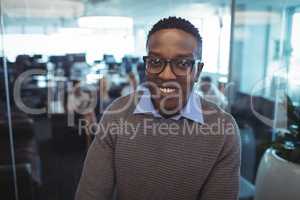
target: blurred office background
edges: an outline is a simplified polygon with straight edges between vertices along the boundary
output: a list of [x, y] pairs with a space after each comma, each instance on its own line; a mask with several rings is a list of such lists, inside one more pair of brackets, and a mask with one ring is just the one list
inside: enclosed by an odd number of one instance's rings
[[259, 164], [264, 153], [274, 139], [276, 130], [285, 127], [286, 112], [280, 107], [287, 94], [298, 110], [300, 102], [300, 13], [300, 0], [166, 0], [162, 1], [128, 0], [1, 0], [0, 71], [0, 199], [14, 200], [51, 200], [73, 200], [88, 145], [93, 138], [80, 130], [78, 123], [85, 115], [78, 108], [96, 104], [94, 111], [96, 119], [100, 119], [103, 111], [111, 101], [132, 91], [145, 80], [145, 66], [141, 58], [146, 54], [145, 45], [147, 34], [152, 25], [162, 17], [179, 16], [190, 20], [199, 30], [203, 38], [203, 60], [205, 67], [196, 88], [201, 93], [201, 83], [211, 83], [209, 90], [222, 101], [216, 102], [233, 115], [237, 121], [241, 132], [242, 146], [242, 159], [240, 199], [253, 199], [256, 191], [256, 178]]

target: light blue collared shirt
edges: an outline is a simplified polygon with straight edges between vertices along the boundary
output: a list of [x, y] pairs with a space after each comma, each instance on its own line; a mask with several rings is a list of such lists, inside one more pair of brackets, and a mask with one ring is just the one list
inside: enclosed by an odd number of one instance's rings
[[[192, 91], [185, 106], [180, 112], [179, 114], [172, 117], [170, 118], [178, 121], [181, 117], [189, 119], [198, 123], [204, 124], [202, 109], [201, 105], [200, 96], [193, 91]], [[155, 117], [159, 118], [163, 118], [159, 113], [154, 107], [152, 102], [151, 100], [151, 96], [150, 92], [148, 88], [143, 87], [142, 89], [143, 93], [133, 113], [136, 114], [144, 114], [148, 113], [153, 115]]]

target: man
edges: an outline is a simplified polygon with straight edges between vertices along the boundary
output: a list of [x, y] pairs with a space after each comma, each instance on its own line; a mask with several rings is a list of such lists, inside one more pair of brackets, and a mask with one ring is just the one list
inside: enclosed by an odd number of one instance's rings
[[147, 44], [148, 56], [145, 56], [147, 84], [143, 90], [117, 100], [107, 109], [97, 129], [97, 135], [88, 152], [83, 171], [76, 195], [76, 200], [112, 200], [114, 190], [118, 200], [126, 200], [166, 199], [171, 200], [232, 200], [238, 198], [239, 182], [240, 152], [239, 133], [235, 122], [231, 116], [213, 104], [202, 99], [193, 92], [193, 84], [197, 81], [203, 65], [200, 61], [201, 57], [202, 41], [197, 29], [189, 22], [181, 18], [171, 17], [161, 20], [153, 26], [148, 35]]
[[222, 92], [212, 83], [212, 81], [211, 77], [207, 76], [205, 76], [201, 78], [200, 87], [200, 92], [204, 99], [215, 103], [217, 105], [224, 109], [226, 109], [228, 103], [227, 102], [226, 98]]

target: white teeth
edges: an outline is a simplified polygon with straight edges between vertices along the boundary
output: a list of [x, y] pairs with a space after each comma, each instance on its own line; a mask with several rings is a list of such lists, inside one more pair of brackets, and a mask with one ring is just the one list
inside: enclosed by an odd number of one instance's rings
[[171, 93], [175, 91], [175, 89], [171, 88], [159, 88], [161, 92], [166, 93]]

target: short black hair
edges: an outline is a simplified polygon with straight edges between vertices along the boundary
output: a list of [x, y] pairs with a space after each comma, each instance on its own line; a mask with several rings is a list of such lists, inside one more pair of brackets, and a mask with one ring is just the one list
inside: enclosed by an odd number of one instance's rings
[[173, 29], [173, 28], [181, 30], [190, 34], [195, 37], [197, 41], [198, 51], [197, 50], [198, 58], [201, 59], [202, 57], [202, 38], [197, 28], [189, 21], [185, 19], [180, 17], [170, 16], [171, 17], [161, 19], [155, 24], [153, 26], [149, 32], [147, 37], [147, 41], [146, 45], [148, 45], [148, 43], [150, 36], [154, 34], [154, 33], [164, 29]]
[[208, 83], [212, 82], [212, 80], [210, 76], [203, 76], [201, 79], [202, 82], [210, 82]]

